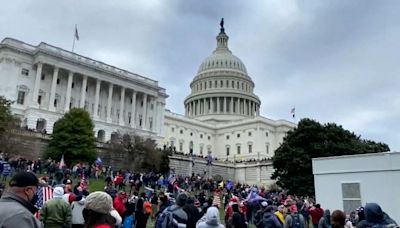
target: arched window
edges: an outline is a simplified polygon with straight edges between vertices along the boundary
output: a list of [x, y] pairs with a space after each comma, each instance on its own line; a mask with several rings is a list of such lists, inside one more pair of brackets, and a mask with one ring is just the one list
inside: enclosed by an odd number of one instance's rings
[[220, 82], [220, 86], [222, 89], [223, 85], [223, 80], [221, 80]]
[[39, 118], [38, 120], [37, 118], [36, 127], [36, 131], [38, 132], [42, 132], [42, 133], [46, 131], [46, 129], [47, 121], [45, 119], [41, 118]]
[[217, 80], [215, 80], [214, 85], [215, 88], [217, 88]]
[[99, 130], [97, 133], [97, 141], [102, 142], [106, 141], [105, 140], [105, 131], [103, 130]]
[[239, 89], [239, 80], [237, 83], [237, 89]]

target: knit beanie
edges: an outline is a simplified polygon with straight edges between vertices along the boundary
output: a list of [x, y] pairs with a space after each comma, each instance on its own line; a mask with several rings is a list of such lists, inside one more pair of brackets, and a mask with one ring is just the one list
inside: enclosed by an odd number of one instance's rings
[[108, 214], [112, 209], [113, 202], [111, 196], [104, 192], [98, 191], [92, 193], [86, 198], [85, 203], [85, 208], [102, 214]]

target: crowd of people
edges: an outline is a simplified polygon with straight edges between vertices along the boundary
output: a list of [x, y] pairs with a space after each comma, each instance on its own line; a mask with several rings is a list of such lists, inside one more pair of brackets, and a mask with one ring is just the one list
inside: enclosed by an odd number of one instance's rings
[[[395, 221], [386, 214], [378, 204], [370, 203], [349, 214], [339, 210], [332, 211], [325, 210], [311, 198], [291, 195], [286, 191], [269, 191], [262, 187], [252, 186], [227, 180], [215, 180], [199, 174], [190, 176], [166, 175], [151, 173], [135, 173], [128, 170], [113, 172], [110, 167], [102, 169], [106, 178], [103, 191], [90, 192], [88, 181], [90, 177], [99, 178], [96, 174], [99, 170], [95, 164], [87, 168], [81, 164], [77, 164], [70, 169], [58, 169], [50, 175], [38, 179], [33, 170], [21, 171], [14, 174], [10, 180], [8, 189], [0, 200], [0, 227], [42, 227], [49, 228], [64, 227], [111, 228], [117, 227], [130, 228], [144, 228], [151, 225], [157, 228], [181, 227], [196, 228], [221, 227], [234, 228], [247, 228], [251, 224], [259, 228], [333, 228], [339, 228], [398, 227]], [[53, 164], [53, 160], [45, 163]]]

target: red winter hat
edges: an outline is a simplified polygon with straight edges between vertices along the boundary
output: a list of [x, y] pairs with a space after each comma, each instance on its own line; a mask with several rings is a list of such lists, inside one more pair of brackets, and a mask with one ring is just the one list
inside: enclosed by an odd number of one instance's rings
[[298, 212], [297, 206], [293, 204], [294, 205], [291, 205], [289, 209], [291, 211], [289, 212], [296, 213]]

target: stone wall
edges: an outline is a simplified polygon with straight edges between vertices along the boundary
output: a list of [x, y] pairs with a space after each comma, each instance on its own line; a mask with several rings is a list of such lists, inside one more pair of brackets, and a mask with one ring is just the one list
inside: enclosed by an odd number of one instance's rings
[[271, 176], [274, 170], [271, 161], [234, 163], [228, 162], [217, 161], [213, 161], [212, 165], [208, 166], [206, 160], [202, 158], [193, 157], [194, 166], [191, 160], [188, 156], [174, 155], [170, 157], [170, 167], [172, 171], [179, 175], [188, 175], [192, 173], [197, 174], [204, 174], [209, 177], [221, 176], [224, 179], [230, 179], [242, 183], [262, 185], [267, 186], [275, 182], [271, 180]]
[[[194, 157], [191, 159], [185, 155], [172, 155], [170, 158], [170, 169], [179, 175], [189, 175], [192, 173], [204, 175], [211, 177], [220, 176], [224, 179], [230, 179], [242, 183], [255, 184], [267, 186], [275, 182], [270, 178], [274, 170], [271, 161], [251, 162], [234, 163], [230, 162], [214, 161], [211, 165], [207, 166], [207, 162], [204, 158]], [[18, 154], [28, 159], [35, 159], [41, 156], [47, 147], [50, 136], [39, 133], [22, 130], [15, 130], [13, 133], [13, 141], [18, 149]], [[99, 155], [105, 164], [110, 165], [116, 170], [123, 168], [122, 165], [125, 158], [123, 155], [117, 155], [108, 153], [106, 149], [107, 144], [101, 143], [97, 143], [97, 147]]]

